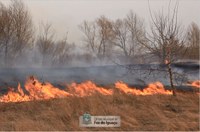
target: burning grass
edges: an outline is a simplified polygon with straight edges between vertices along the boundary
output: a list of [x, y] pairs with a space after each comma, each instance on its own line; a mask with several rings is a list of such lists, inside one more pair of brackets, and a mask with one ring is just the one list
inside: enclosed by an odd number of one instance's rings
[[[78, 84], [74, 83], [68, 85], [66, 90], [62, 90], [53, 86], [53, 85], [47, 82], [42, 83], [33, 77], [31, 77], [25, 82], [24, 90], [19, 84], [16, 90], [12, 89], [6, 94], [0, 97], [0, 130], [16, 130], [20, 131], [27, 130], [83, 130], [87, 131], [90, 130], [189, 130], [199, 130], [199, 95], [195, 93], [200, 91], [186, 92], [177, 92], [177, 96], [172, 96], [172, 92], [168, 90], [165, 90], [164, 86], [159, 82], [150, 84], [142, 90], [129, 87], [128, 85], [122, 82], [116, 82], [114, 86], [110, 89], [98, 86], [90, 81]], [[121, 127], [117, 128], [87, 128], [79, 127], [79, 117], [85, 113], [89, 113], [92, 115], [101, 116], [112, 115], [121, 117]], [[199, 81], [195, 81], [188, 84], [199, 88]]]
[[27, 93], [26, 95], [20, 84], [18, 84], [18, 86], [16, 90], [13, 89], [15, 88], [10, 88], [10, 89], [7, 94], [0, 97], [0, 102], [21, 102], [26, 101], [41, 100], [45, 100], [55, 98], [63, 98], [71, 96], [77, 96], [79, 97], [90, 96], [97, 93], [104, 95], [113, 95], [113, 94], [116, 88], [117, 89], [126, 94], [139, 95], [147, 95], [162, 94], [171, 95], [173, 91], [167, 90], [165, 90], [164, 86], [159, 82], [152, 83], [148, 85], [145, 89], [141, 90], [135, 89], [137, 88], [132, 88], [128, 87], [128, 85], [122, 82], [116, 82], [114, 87], [112, 89], [108, 89], [103, 87], [96, 86], [96, 84], [90, 81], [84, 82], [80, 84], [74, 83], [71, 84], [66, 87], [67, 91], [59, 89], [59, 88], [53, 86], [51, 83], [47, 82], [42, 83], [34, 77], [32, 76], [30, 77], [29, 77], [25, 83], [25, 90]]
[[[86, 130], [84, 131], [93, 130], [189, 130], [199, 130], [199, 95], [192, 93], [178, 93], [176, 97], [169, 95], [159, 95], [135, 96], [128, 94], [124, 94], [117, 90], [113, 95], [104, 95], [97, 93], [90, 96], [86, 96], [82, 97], [74, 96], [65, 98], [45, 100], [39, 101], [19, 102], [15, 103], [0, 103], [0, 130], [48, 130]], [[121, 127], [117, 128], [85, 128], [79, 127], [79, 116], [88, 111], [92, 115], [116, 115], [121, 117]]]

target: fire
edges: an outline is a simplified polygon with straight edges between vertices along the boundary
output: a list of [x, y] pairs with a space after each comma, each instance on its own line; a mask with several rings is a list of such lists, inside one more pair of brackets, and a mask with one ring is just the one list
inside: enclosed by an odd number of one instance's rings
[[17, 89], [15, 92], [13, 88], [10, 88], [7, 94], [2, 96], [0, 99], [0, 102], [19, 102], [26, 101], [30, 101], [30, 97], [24, 94], [24, 93], [19, 83]]
[[31, 77], [26, 81], [25, 86], [25, 90], [30, 94], [25, 94], [23, 90], [20, 85], [19, 83], [18, 86], [18, 87], [16, 91], [14, 91], [11, 87], [11, 91], [10, 89], [7, 94], [0, 97], [0, 102], [20, 102], [27, 101], [38, 100], [42, 100], [54, 98], [60, 98], [69, 96], [70, 94], [65, 91], [61, 90], [60, 89], [55, 87], [49, 83], [42, 83], [38, 81], [38, 80], [33, 77]]
[[163, 94], [172, 95], [172, 91], [166, 90], [164, 88], [163, 84], [159, 82], [152, 83], [147, 86], [147, 87], [142, 90], [140, 90], [133, 88], [128, 87], [128, 85], [122, 82], [116, 82], [115, 85], [116, 88], [123, 92], [127, 94], [138, 95], [148, 95], [159, 94]]
[[159, 82], [152, 83], [148, 85], [145, 89], [141, 90], [140, 90], [133, 88], [128, 87], [128, 85], [122, 82], [117, 82], [115, 83], [115, 87], [113, 89], [109, 89], [102, 87], [98, 86], [94, 83], [91, 81], [87, 81], [79, 84], [75, 83], [74, 83], [67, 85], [67, 91], [59, 89], [48, 82], [42, 83], [32, 76], [25, 81], [24, 90], [19, 83], [18, 86], [16, 90], [15, 91], [12, 87], [8, 92], [8, 93], [0, 97], [0, 102], [21, 102], [26, 101], [41, 100], [45, 100], [55, 98], [63, 98], [72, 96], [76, 96], [81, 97], [95, 95], [93, 94], [98, 93], [104, 95], [113, 95], [114, 90], [115, 88], [126, 94], [137, 95], [148, 95], [161, 94], [172, 95], [172, 92], [168, 90], [165, 90], [163, 85]]
[[[200, 80], [197, 80], [193, 81], [187, 84], [190, 86], [194, 87], [195, 88], [194, 91], [196, 91], [197, 94], [200, 95]], [[196, 90], [196, 88], [197, 88], [197, 89]]]
[[26, 83], [25, 84], [25, 88], [29, 93], [31, 97], [35, 100], [47, 99], [56, 98], [66, 97], [70, 95], [70, 94], [65, 91], [61, 90], [60, 89], [55, 87], [51, 84], [47, 82], [43, 83], [40, 82], [36, 79], [32, 77], [33, 78], [28, 79]]
[[136, 89], [129, 88], [128, 85], [122, 82], [116, 82], [115, 85], [116, 88], [123, 92], [127, 94], [140, 95], [141, 91]]
[[188, 85], [198, 88], [200, 88], [200, 80], [195, 80], [197, 81], [194, 81], [188, 84]]
[[113, 91], [112, 90], [108, 90], [102, 87], [97, 87], [96, 84], [95, 84], [92, 82], [90, 81], [89, 81], [79, 84], [73, 83], [67, 87], [69, 87], [70, 94], [71, 92], [74, 95], [83, 97], [84, 96], [89, 96], [95, 93], [99, 93], [105, 95], [112, 95]]

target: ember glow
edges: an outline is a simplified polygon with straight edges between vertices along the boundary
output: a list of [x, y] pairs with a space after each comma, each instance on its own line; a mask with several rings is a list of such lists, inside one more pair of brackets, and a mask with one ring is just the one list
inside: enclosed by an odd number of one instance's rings
[[[39, 81], [35, 78], [33, 77], [29, 77], [25, 83], [24, 88], [25, 89], [22, 88], [20, 84], [18, 84], [18, 86], [16, 90], [15, 91], [12, 87], [8, 92], [8, 93], [0, 97], [0, 102], [20, 102], [27, 101], [40, 100], [44, 100], [56, 98], [63, 98], [72, 96], [76, 96], [81, 97], [94, 95], [95, 93], [99, 93], [99, 94], [111, 96], [114, 93], [115, 89], [121, 92], [126, 94], [137, 95], [152, 95], [157, 94], [172, 95], [172, 91], [168, 90], [165, 90], [163, 84], [159, 82], [151, 83], [145, 88], [141, 90], [139, 89], [129, 87], [127, 84], [120, 81], [115, 83], [115, 87], [114, 85], [113, 88], [107, 89], [109, 88], [100, 87], [91, 81], [87, 81], [79, 84], [75, 83], [72, 83], [66, 86], [66, 90], [62, 90], [52, 85], [51, 83], [47, 82], [43, 83]], [[199, 87], [200, 81], [196, 81], [191, 84], [191, 85]]]

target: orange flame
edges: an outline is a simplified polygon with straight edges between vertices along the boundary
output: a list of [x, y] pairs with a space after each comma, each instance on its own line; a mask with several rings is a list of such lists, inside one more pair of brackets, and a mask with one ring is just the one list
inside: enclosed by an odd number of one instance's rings
[[15, 92], [12, 88], [5, 96], [4, 94], [1, 98], [0, 96], [0, 102], [21, 102], [26, 101], [39, 100], [43, 100], [47, 99], [56, 98], [66, 97], [70, 95], [70, 94], [65, 91], [59, 89], [55, 87], [49, 83], [45, 83], [45, 84], [40, 82], [36, 79], [32, 77], [30, 77], [25, 84], [25, 88], [29, 95], [24, 94], [24, 92], [19, 83], [18, 86], [18, 87], [16, 91]]
[[[47, 82], [43, 83], [39, 82], [38, 80], [33, 77], [30, 77], [26, 82], [24, 86], [25, 90], [23, 90], [19, 83], [17, 88], [15, 91], [11, 88], [6, 95], [1, 96], [0, 98], [0, 102], [21, 102], [26, 101], [41, 100], [45, 100], [55, 98], [62, 98], [72, 96], [76, 96], [81, 97], [93, 95], [96, 93], [99, 93], [103, 95], [113, 95], [114, 89], [105, 89], [107, 88], [97, 86], [96, 84], [90, 81], [84, 82], [80, 84], [74, 83], [67, 85], [68, 90], [66, 91], [60, 89]], [[122, 82], [116, 82], [114, 87], [118, 89], [122, 92], [126, 94], [139, 95], [147, 95], [160, 94], [164, 94], [171, 95], [172, 93], [171, 91], [167, 90], [165, 90], [163, 85], [159, 82], [152, 83], [148, 85], [145, 89], [141, 90], [140, 90], [133, 88], [128, 87], [128, 85]]]
[[29, 101], [30, 100], [29, 96], [25, 95], [22, 89], [21, 88], [20, 84], [19, 83], [16, 91], [15, 93], [14, 89], [10, 88], [7, 94], [3, 96], [0, 98], [0, 102], [16, 102]]
[[116, 82], [115, 85], [116, 88], [123, 92], [127, 94], [140, 95], [148, 95], [159, 94], [163, 94], [172, 95], [172, 91], [166, 90], [165, 90], [163, 85], [161, 84], [163, 83], [158, 82], [152, 83], [148, 85], [145, 89], [141, 90], [136, 90], [138, 89], [128, 87], [127, 84], [126, 84], [122, 82]]
[[194, 81], [188, 84], [188, 85], [198, 88], [200, 88], [200, 80], [195, 80], [197, 81]]
[[112, 95], [113, 91], [112, 90], [108, 90], [102, 87], [97, 87], [96, 84], [95, 84], [92, 82], [90, 81], [89, 81], [79, 84], [73, 83], [67, 87], [69, 87], [69, 88], [70, 93], [73, 93], [73, 95], [84, 97], [82, 96], [89, 96], [95, 93], [99, 93], [105, 95]]
[[55, 87], [49, 83], [48, 82], [44, 83], [39, 82], [37, 79], [29, 79], [25, 84], [25, 89], [29, 92], [30, 96], [37, 100], [45, 99], [58, 98], [66, 97], [70, 95], [70, 94], [65, 91], [61, 90], [60, 89]]

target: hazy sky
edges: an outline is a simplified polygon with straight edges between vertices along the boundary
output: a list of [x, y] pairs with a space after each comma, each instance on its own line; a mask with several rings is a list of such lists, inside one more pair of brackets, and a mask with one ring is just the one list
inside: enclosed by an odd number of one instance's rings
[[[137, 14], [144, 19], [146, 24], [149, 24], [150, 17], [148, 6], [148, 0], [24, 0], [30, 11], [33, 17], [34, 22], [37, 27], [42, 21], [52, 23], [54, 28], [57, 33], [57, 37], [61, 37], [67, 31], [69, 32], [68, 36], [69, 40], [78, 43], [81, 38], [82, 33], [80, 31], [78, 27], [84, 20], [94, 20], [100, 16], [103, 15], [111, 19], [124, 18], [131, 9]], [[178, 14], [180, 22], [187, 27], [189, 23], [194, 22], [200, 26], [200, 0], [179, 0], [179, 10]], [[168, 7], [169, 0], [150, 0], [150, 6], [153, 11], [159, 11], [163, 8], [165, 11]], [[9, 0], [0, 0], [5, 3], [9, 3]], [[175, 0], [172, 0], [172, 6], [175, 5]]]

